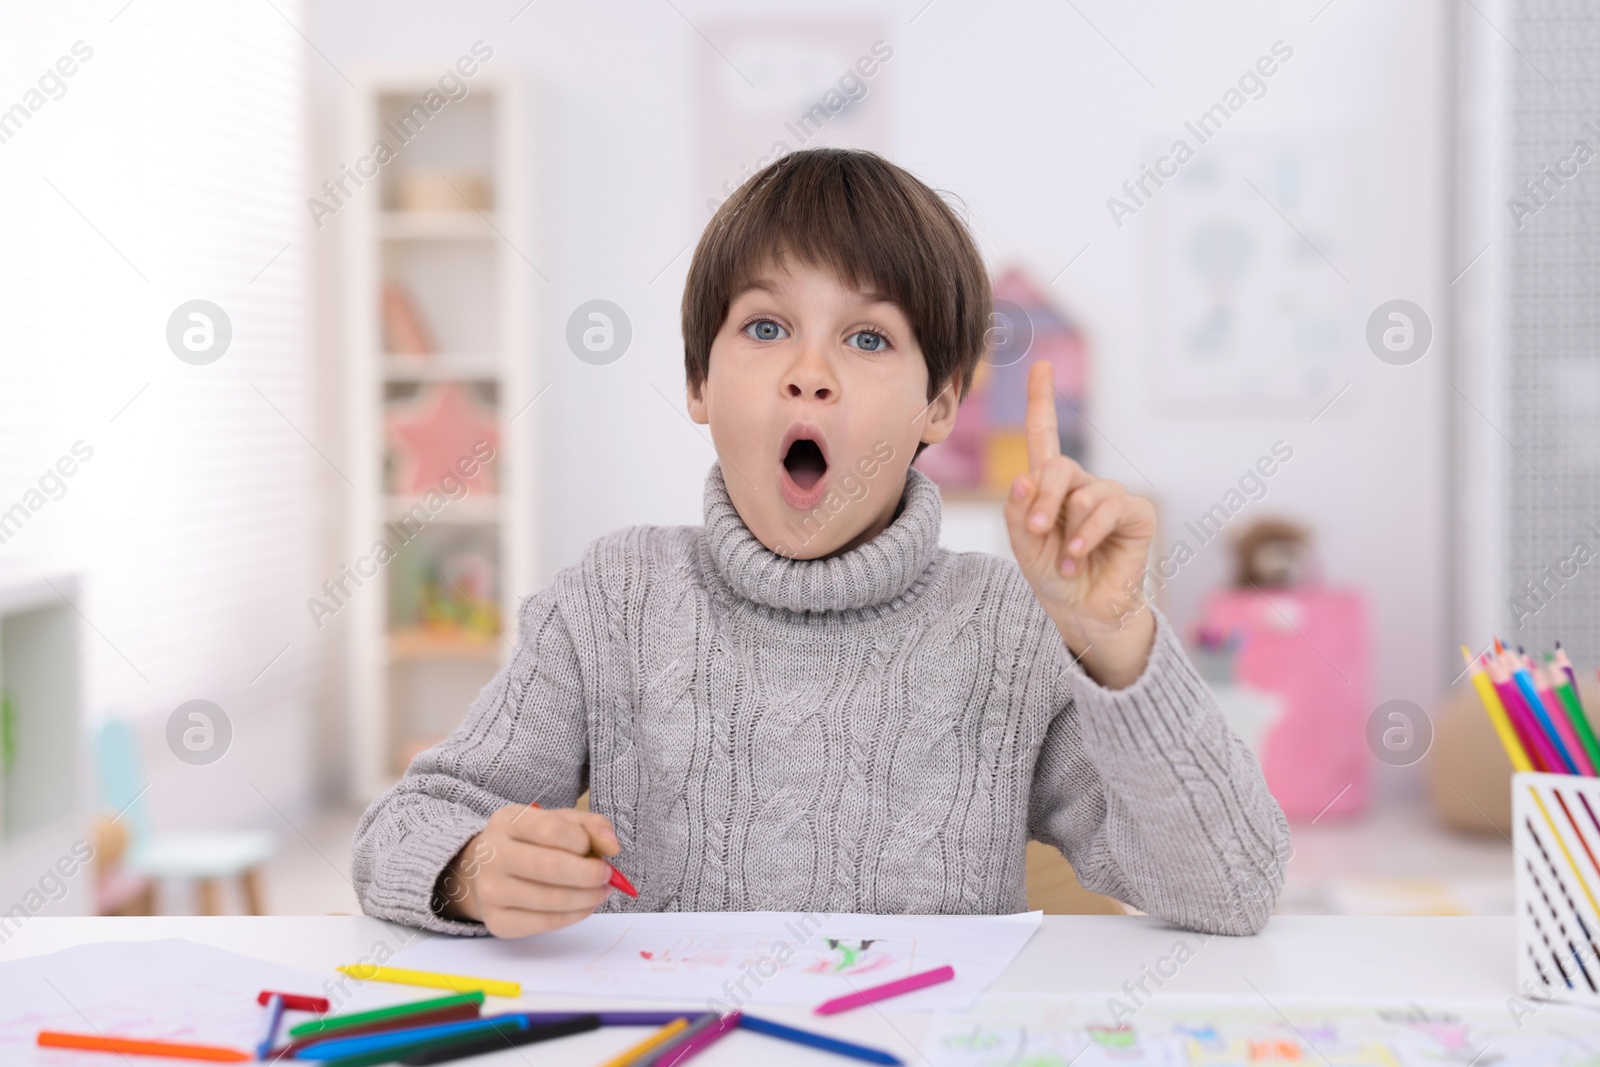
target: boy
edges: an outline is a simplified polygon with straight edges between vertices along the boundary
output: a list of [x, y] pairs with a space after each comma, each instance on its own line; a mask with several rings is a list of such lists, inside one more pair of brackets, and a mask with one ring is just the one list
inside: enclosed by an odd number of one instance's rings
[[[366, 913], [444, 932], [519, 937], [571, 924], [594, 910], [785, 910], [936, 914], [1013, 912], [1024, 909], [1024, 846], [1031, 836], [1061, 848], [1086, 887], [1197, 931], [1250, 934], [1264, 925], [1282, 881], [1288, 828], [1249, 751], [1228, 729], [1167, 623], [1152, 610], [1129, 614], [1124, 590], [1141, 581], [1155, 526], [1152, 505], [1060, 456], [1048, 364], [1031, 368], [1027, 422], [1030, 473], [1017, 478], [1004, 509], [1016, 562], [939, 549], [940, 493], [910, 461], [949, 434], [984, 347], [991, 303], [985, 267], [963, 225], [938, 196], [906, 172], [869, 153], [826, 149], [789, 154], [753, 177], [716, 213], [695, 251], [682, 304], [690, 415], [710, 428], [719, 458], [706, 479], [704, 527], [635, 527], [607, 536], [521, 607], [519, 649], [450, 738], [415, 758], [403, 779], [370, 807], [357, 830], [353, 874]], [[637, 900], [611, 894], [607, 856], [639, 887]], [[588, 788], [591, 812], [570, 810]]]

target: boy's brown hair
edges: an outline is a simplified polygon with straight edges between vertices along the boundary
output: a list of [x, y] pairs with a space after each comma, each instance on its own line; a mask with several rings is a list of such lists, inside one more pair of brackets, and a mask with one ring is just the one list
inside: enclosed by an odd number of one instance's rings
[[731, 301], [769, 260], [791, 253], [807, 264], [828, 268], [850, 286], [880, 294], [898, 306], [910, 322], [927, 363], [929, 401], [956, 378], [959, 399], [966, 394], [984, 352], [992, 307], [991, 287], [980, 256], [964, 224], [938, 194], [903, 169], [870, 152], [821, 147], [787, 154], [750, 178], [717, 211], [697, 245], [684, 288], [682, 323], [688, 385], [698, 390], [708, 375], [712, 342], [725, 322]]

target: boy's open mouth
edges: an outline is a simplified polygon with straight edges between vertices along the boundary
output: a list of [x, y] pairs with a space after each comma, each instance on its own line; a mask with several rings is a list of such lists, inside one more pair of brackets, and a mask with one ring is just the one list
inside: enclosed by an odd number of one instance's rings
[[820, 431], [810, 425], [795, 425], [785, 435], [781, 462], [783, 471], [781, 490], [786, 502], [798, 509], [811, 509], [821, 498], [824, 491], [823, 483], [828, 469], [826, 446]]
[[818, 445], [811, 439], [801, 439], [791, 445], [784, 459], [784, 465], [790, 476], [802, 489], [809, 490], [818, 482], [826, 471], [826, 462]]

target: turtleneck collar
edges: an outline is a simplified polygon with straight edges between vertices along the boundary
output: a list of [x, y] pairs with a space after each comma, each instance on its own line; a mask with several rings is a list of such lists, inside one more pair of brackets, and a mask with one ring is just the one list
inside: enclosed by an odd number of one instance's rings
[[706, 479], [704, 495], [705, 539], [712, 565], [735, 595], [763, 606], [797, 612], [841, 611], [889, 604], [911, 591], [924, 577], [938, 553], [941, 506], [939, 490], [929, 478], [914, 468], [909, 469], [899, 514], [880, 535], [846, 553], [827, 559], [799, 560], [777, 555], [751, 534], [729, 497], [720, 465], [713, 465]]

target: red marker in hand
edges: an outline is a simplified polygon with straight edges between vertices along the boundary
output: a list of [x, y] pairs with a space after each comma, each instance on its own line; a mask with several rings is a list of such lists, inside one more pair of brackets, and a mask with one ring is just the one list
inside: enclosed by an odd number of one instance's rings
[[[618, 890], [634, 898], [638, 897], [638, 891], [623, 874], [608, 862], [607, 865], [611, 872], [609, 884]], [[530, 802], [529, 806], [535, 809], [544, 810], [535, 802]], [[595, 854], [591, 852], [591, 857]]]

